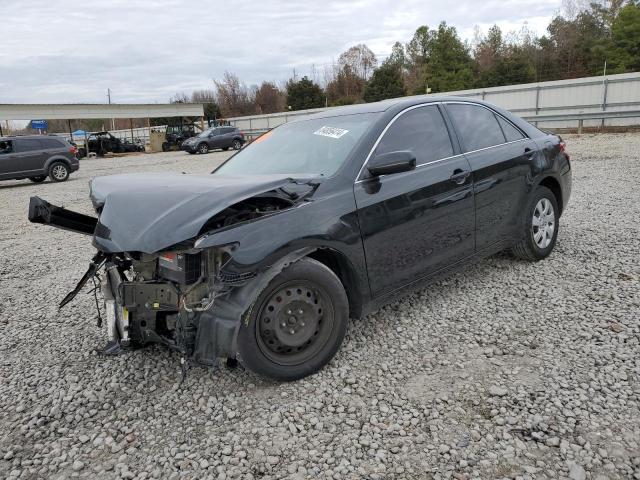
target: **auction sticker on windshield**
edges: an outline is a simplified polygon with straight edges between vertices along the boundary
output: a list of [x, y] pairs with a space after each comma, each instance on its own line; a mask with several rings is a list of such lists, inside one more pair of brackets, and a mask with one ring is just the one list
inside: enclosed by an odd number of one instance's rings
[[335, 127], [324, 126], [314, 132], [314, 135], [318, 135], [338, 139], [345, 135], [349, 131], [347, 130]]

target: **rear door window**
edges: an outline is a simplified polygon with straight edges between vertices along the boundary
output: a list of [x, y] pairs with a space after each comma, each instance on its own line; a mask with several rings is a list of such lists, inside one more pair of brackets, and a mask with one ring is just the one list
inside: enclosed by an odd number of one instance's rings
[[468, 104], [447, 104], [447, 109], [461, 136], [466, 152], [489, 147], [505, 143], [505, 137], [499, 124], [494, 114], [491, 110], [480, 106]]
[[412, 109], [401, 115], [389, 128], [376, 149], [376, 154], [382, 154], [396, 151], [409, 150], [415, 154], [417, 165], [425, 164], [437, 160], [453, 156], [453, 149], [447, 128], [441, 113], [436, 105], [431, 105]]
[[39, 139], [20, 139], [16, 141], [18, 147], [18, 151], [23, 152], [35, 151], [43, 149], [42, 145]]
[[44, 138], [46, 139], [41, 139], [39, 140], [42, 144], [45, 149], [55, 149], [64, 148], [64, 145], [61, 140], [56, 139], [52, 138]]
[[523, 134], [515, 127], [509, 122], [499, 115], [496, 116], [506, 138], [507, 142], [517, 141], [525, 138]]

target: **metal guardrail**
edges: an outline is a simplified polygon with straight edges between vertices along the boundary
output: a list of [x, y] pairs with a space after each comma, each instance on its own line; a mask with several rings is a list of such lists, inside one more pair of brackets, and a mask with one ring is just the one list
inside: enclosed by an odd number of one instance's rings
[[[629, 110], [627, 111], [613, 111], [585, 112], [566, 114], [549, 114], [522, 116], [523, 119], [531, 123], [561, 121], [577, 121], [578, 133], [582, 133], [584, 120], [599, 120], [625, 118], [640, 118], [640, 110]], [[272, 129], [242, 129], [243, 133], [251, 141]]]
[[537, 124], [539, 122], [570, 121], [578, 121], [577, 130], [580, 135], [582, 132], [585, 120], [601, 120], [603, 126], [606, 119], [640, 118], [640, 110], [624, 110], [622, 111], [611, 111], [589, 112], [558, 114], [548, 114], [528, 116], [522, 116], [523, 119], [531, 123]]

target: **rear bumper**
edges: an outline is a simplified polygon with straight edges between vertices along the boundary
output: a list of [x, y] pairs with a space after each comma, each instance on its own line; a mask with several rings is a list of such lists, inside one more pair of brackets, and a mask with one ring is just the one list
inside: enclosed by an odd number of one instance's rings
[[570, 169], [561, 175], [560, 179], [562, 192], [562, 211], [564, 211], [569, 201], [571, 195], [572, 189], [572, 173]]

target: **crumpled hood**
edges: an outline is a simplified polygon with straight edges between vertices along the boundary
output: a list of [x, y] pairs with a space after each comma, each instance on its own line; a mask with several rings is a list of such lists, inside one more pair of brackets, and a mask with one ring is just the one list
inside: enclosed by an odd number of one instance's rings
[[244, 175], [240, 176], [204, 175], [190, 175], [170, 173], [147, 173], [114, 175], [94, 178], [90, 184], [90, 196], [94, 206], [101, 213], [94, 237], [94, 244], [98, 249], [110, 253], [132, 251], [155, 253], [178, 243], [196, 237], [206, 222], [217, 213], [238, 202], [258, 194], [282, 187], [295, 189], [302, 181], [291, 179], [289, 175]]

